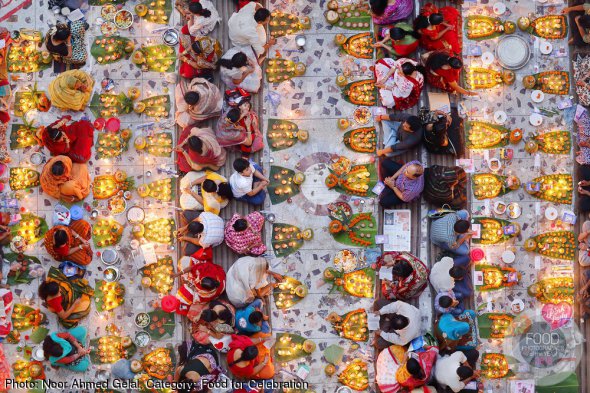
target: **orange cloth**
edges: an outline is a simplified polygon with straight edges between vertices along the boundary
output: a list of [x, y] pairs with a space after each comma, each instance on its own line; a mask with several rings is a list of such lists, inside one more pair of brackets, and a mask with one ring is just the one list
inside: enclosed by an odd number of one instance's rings
[[[73, 163], [69, 157], [63, 156], [56, 156], [48, 161], [44, 167], [40, 179], [41, 187], [45, 193], [57, 199], [61, 199], [67, 202], [76, 202], [81, 200], [88, 196], [90, 192], [90, 185], [91, 181], [86, 164]], [[52, 165], [60, 160], [64, 165], [64, 173], [60, 176], [56, 176], [52, 174], [51, 169]]]
[[[45, 235], [44, 240], [44, 244], [48, 253], [55, 259], [58, 261], [62, 261], [67, 260], [75, 263], [79, 265], [88, 265], [92, 260], [92, 250], [87, 247], [68, 255], [70, 249], [78, 247], [82, 242], [81, 240], [77, 239], [72, 231], [74, 231], [84, 239], [89, 241], [91, 237], [91, 227], [89, 223], [83, 220], [76, 220], [71, 223], [70, 227], [59, 225], [52, 227]], [[68, 237], [68, 241], [65, 246], [60, 247], [59, 250], [55, 247], [54, 240], [54, 233], [59, 229], [66, 231]]]

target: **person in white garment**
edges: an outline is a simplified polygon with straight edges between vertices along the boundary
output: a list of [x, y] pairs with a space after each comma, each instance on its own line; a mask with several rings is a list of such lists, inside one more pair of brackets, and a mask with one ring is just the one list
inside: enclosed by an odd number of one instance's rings
[[473, 369], [480, 354], [475, 350], [468, 350], [467, 354], [461, 351], [457, 351], [452, 354], [439, 357], [436, 363], [435, 370], [435, 380], [441, 385], [447, 387], [456, 393], [461, 391], [467, 387], [471, 382], [479, 377], [480, 372]]
[[407, 303], [400, 301], [395, 301], [378, 309], [375, 313], [380, 316], [380, 322], [381, 330], [377, 330], [375, 334], [385, 340], [393, 344], [404, 346], [417, 337], [421, 335], [421, 317], [419, 309]]
[[263, 56], [268, 48], [277, 41], [273, 38], [268, 41], [265, 27], [270, 21], [271, 14], [269, 10], [265, 8], [259, 3], [255, 2], [251, 2], [245, 6], [239, 11], [233, 14], [228, 21], [228, 32], [230, 40], [234, 46], [251, 46], [259, 58]]

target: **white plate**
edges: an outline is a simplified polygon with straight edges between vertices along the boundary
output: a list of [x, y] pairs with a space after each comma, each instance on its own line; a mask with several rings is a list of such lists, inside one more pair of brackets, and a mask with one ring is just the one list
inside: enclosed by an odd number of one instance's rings
[[546, 55], [550, 54], [553, 50], [553, 46], [552, 46], [551, 42], [550, 42], [546, 40], [542, 40], [539, 45], [539, 49], [541, 53], [542, 54]]
[[529, 120], [531, 125], [536, 126], [540, 126], [543, 122], [543, 116], [537, 113], [534, 113], [530, 115]]
[[501, 201], [496, 201], [494, 205], [494, 212], [499, 215], [501, 215], [505, 213], [507, 208], [507, 204]]
[[524, 303], [522, 299], [514, 299], [511, 305], [511, 309], [513, 313], [517, 314], [523, 311], [524, 311]]
[[501, 125], [505, 123], [507, 119], [507, 115], [506, 112], [502, 111], [496, 111], [494, 114], [494, 120], [497, 124]]
[[508, 203], [507, 209], [508, 217], [512, 219], [515, 219], [521, 216], [522, 213], [522, 209], [518, 203], [514, 202], [513, 202], [509, 204]]
[[533, 102], [538, 103], [542, 102], [544, 99], [544, 92], [540, 90], [533, 90], [531, 94], [531, 99]]
[[507, 264], [511, 264], [515, 261], [515, 257], [516, 257], [514, 252], [510, 250], [507, 250], [503, 252], [501, 256], [502, 261]]
[[545, 218], [548, 220], [552, 221], [558, 218], [558, 212], [556, 208], [549, 206], [551, 207], [547, 207], [545, 211]]
[[493, 158], [488, 161], [488, 166], [491, 171], [496, 172], [500, 170], [502, 166], [502, 165], [501, 161], [497, 158]]
[[493, 53], [488, 51], [487, 51], [483, 53], [481, 57], [481, 60], [484, 65], [490, 65], [495, 61], [495, 57]]
[[497, 15], [503, 15], [506, 11], [507, 8], [505, 4], [503, 3], [498, 2], [493, 5], [493, 12]]

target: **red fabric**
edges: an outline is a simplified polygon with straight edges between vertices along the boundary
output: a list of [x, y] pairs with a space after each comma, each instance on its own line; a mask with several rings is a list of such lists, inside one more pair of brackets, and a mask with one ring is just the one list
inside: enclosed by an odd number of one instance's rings
[[235, 354], [237, 350], [243, 350], [249, 346], [254, 346], [254, 344], [250, 338], [246, 336], [238, 335], [232, 335], [232, 340], [229, 345], [229, 350], [227, 355], [228, 365], [230, 370], [235, 377], [242, 378], [249, 378], [253, 376], [254, 372], [254, 361], [249, 361], [248, 366], [242, 368], [232, 364], [235, 360]]
[[202, 248], [197, 251], [191, 255], [191, 257], [200, 261], [207, 261], [212, 262], [212, 256], [213, 258], [212, 251], [212, 247], [208, 247], [206, 248]]
[[[200, 155], [189, 148], [187, 143], [185, 147], [185, 151], [187, 151], [192, 161], [198, 164], [207, 165], [217, 161], [217, 160], [212, 151], [207, 155]], [[183, 154], [177, 154], [177, 161], [178, 169], [183, 172], [189, 172], [193, 170], [189, 163], [187, 161]], [[178, 143], [180, 144], [186, 140], [189, 136], [193, 126], [187, 126], [181, 133], [179, 137]]]
[[162, 298], [161, 302], [161, 306], [162, 310], [168, 313], [170, 313], [175, 312], [180, 304], [180, 302], [175, 296], [171, 295], [167, 295]]
[[240, 10], [249, 3], [254, 0], [239, 0], [238, 3], [238, 8], [237, 6], [238, 11]]
[[[426, 78], [428, 83], [432, 86], [448, 92], [453, 92], [454, 90], [450, 85], [451, 82], [458, 82], [460, 77], [461, 69], [453, 69], [452, 68], [448, 69], [428, 70]], [[437, 74], [433, 74], [434, 71]]]
[[399, 54], [399, 57], [407, 57], [411, 54], [416, 51], [419, 45], [419, 40], [417, 40], [413, 42], [414, 43], [403, 45], [395, 45], [392, 40], [392, 47], [395, 51], [395, 52]]
[[395, 105], [395, 110], [406, 110], [415, 106], [418, 102], [420, 98], [422, 87], [417, 80], [409, 76], [406, 76], [407, 79], [412, 82], [414, 86], [411, 93], [408, 97], [404, 98], [394, 97]]
[[429, 350], [417, 353], [418, 355], [418, 361], [421, 366], [425, 376], [423, 379], [418, 379], [413, 376], [411, 376], [403, 382], [399, 382], [401, 386], [402, 386], [410, 390], [417, 388], [426, 384], [430, 380], [433, 368], [435, 363], [437, 359], [438, 350], [434, 348], [430, 348]]
[[70, 249], [68, 243], [58, 247], [54, 247], [55, 253], [62, 257], [67, 257], [69, 254]]
[[[195, 295], [199, 298], [194, 300], [201, 302], [209, 302], [220, 296], [225, 290], [226, 274], [222, 266], [208, 261], [199, 261], [191, 266], [191, 280], [197, 291]], [[200, 285], [200, 281], [207, 277], [217, 280], [221, 285], [213, 291], [209, 291], [205, 289]]]
[[[56, 142], [51, 140], [46, 129], [42, 134], [42, 141], [44, 145], [50, 152], [53, 156], [61, 155], [65, 155], [72, 159], [73, 162], [80, 163], [86, 162], [91, 158], [92, 152], [92, 147], [94, 143], [94, 127], [88, 120], [80, 120], [69, 125], [65, 125], [59, 128], [67, 137], [70, 141], [68, 150], [66, 143], [62, 141]], [[50, 125], [52, 126], [61, 120], [61, 119]]]
[[428, 17], [433, 14], [438, 13], [442, 14], [445, 23], [453, 26], [453, 29], [448, 31], [439, 39], [435, 39], [445, 27], [441, 24], [420, 30], [421, 36], [420, 41], [422, 46], [429, 51], [446, 49], [451, 51], [455, 54], [461, 54], [462, 48], [460, 35], [461, 31], [461, 16], [458, 10], [449, 6], [438, 8], [430, 2], [421, 9], [421, 15]]
[[1, 110], [0, 111], [0, 122], [3, 123], [8, 123], [10, 120], [10, 116], [8, 112]]
[[64, 310], [62, 306], [62, 297], [61, 295], [54, 298], [50, 299], [46, 301], [48, 307], [49, 307], [54, 310], [55, 313], [58, 313]]

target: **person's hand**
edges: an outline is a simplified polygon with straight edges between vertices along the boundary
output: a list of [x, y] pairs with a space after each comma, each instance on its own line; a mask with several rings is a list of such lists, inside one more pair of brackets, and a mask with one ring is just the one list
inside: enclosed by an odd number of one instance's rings
[[578, 22], [581, 17], [580, 15], [579, 15], [574, 18], [574, 19], [576, 23]]
[[375, 48], [382, 47], [385, 45], [381, 42], [377, 42], [371, 45], [371, 46]]
[[380, 310], [376, 310], [372, 312], [376, 315], [381, 315], [380, 312]]
[[83, 348], [81, 352], [83, 355], [87, 355], [91, 353], [91, 348], [85, 348], [84, 349]]
[[384, 149], [378, 149], [377, 152], [378, 157], [381, 157], [386, 156], [387, 153], [386, 153]]
[[385, 119], [384, 118], [382, 115], [375, 115], [374, 118], [375, 121], [380, 122]]
[[183, 189], [183, 192], [187, 193], [191, 193], [193, 191], [189, 188], [187, 187]]
[[380, 336], [381, 332], [381, 330], [379, 329], [375, 331], [375, 336], [377, 336], [375, 337]]
[[267, 356], [266, 354], [262, 363], [266, 365], [267, 365], [269, 361], [269, 358], [268, 353]]
[[260, 182], [265, 188], [269, 183], [270, 185], [270, 182], [266, 180], [261, 180]]
[[186, 236], [180, 236], [179, 239], [181, 241], [187, 241], [189, 238]]
[[267, 41], [269, 45], [269, 46], [274, 45], [278, 42], [277, 41], [276, 38], [272, 37]]
[[181, 147], [178, 146], [174, 148], [174, 151], [178, 153], [180, 153], [184, 152], [184, 149]]
[[474, 369], [473, 374], [474, 379], [479, 379], [479, 378], [481, 374], [481, 370], [475, 370]]

